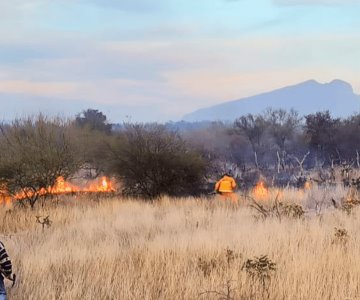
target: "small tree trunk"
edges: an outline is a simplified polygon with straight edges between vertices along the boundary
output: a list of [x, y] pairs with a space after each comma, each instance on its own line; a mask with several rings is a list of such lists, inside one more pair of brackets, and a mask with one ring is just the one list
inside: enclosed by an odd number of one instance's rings
[[37, 201], [33, 199], [29, 199], [29, 203], [32, 210], [33, 210], [36, 202]]
[[357, 168], [360, 168], [360, 157], [359, 152], [360, 151], [356, 150], [356, 156]]
[[285, 162], [286, 152], [286, 151], [283, 150], [281, 153], [281, 166], [284, 171], [286, 166]]
[[281, 164], [281, 160], [279, 152], [277, 150], [277, 157], [278, 161], [277, 166], [277, 173], [280, 173]]
[[303, 157], [301, 161], [300, 160], [299, 158], [294, 155], [293, 156], [297, 163], [299, 167], [300, 178], [302, 175], [303, 177], [304, 170], [303, 165], [307, 156], [311, 153], [309, 152], [307, 152]]
[[254, 156], [256, 168], [259, 169], [258, 160], [257, 153], [258, 152], [254, 151]]
[[29, 197], [31, 198], [28, 198], [31, 209], [34, 209], [35, 205], [35, 204], [37, 201], [39, 197], [39, 196], [38, 194], [34, 194], [36, 195]]

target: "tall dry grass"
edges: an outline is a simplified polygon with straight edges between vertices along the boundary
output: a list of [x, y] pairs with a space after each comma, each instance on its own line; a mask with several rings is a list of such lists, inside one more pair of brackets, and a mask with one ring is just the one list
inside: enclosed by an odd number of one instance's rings
[[[34, 211], [18, 209], [8, 211], [4, 208], [0, 210], [0, 239], [4, 241], [12, 258], [19, 280], [15, 288], [8, 287], [10, 299], [220, 299], [219, 295], [210, 292], [226, 293], [226, 282], [231, 288], [231, 299], [321, 299], [360, 299], [360, 212], [355, 210], [350, 216], [339, 210], [327, 208], [325, 198], [334, 197], [341, 198], [347, 193], [344, 189], [326, 191], [313, 190], [302, 196], [294, 190], [284, 192], [284, 201], [302, 202], [310, 211], [314, 206], [312, 202], [324, 201], [324, 208], [320, 215], [310, 213], [302, 219], [272, 218], [261, 220], [254, 218], [255, 212], [248, 207], [245, 199], [240, 206], [225, 205], [218, 200], [183, 199], [179, 200], [164, 199], [156, 203], [147, 203], [118, 199], [105, 199], [98, 201], [69, 199], [56, 205], [38, 206]], [[265, 294], [260, 285], [249, 277], [242, 267], [246, 259], [266, 254], [276, 265], [276, 271], [272, 274]], [[346, 229], [349, 235], [348, 242], [335, 242], [334, 227]], [[35, 222], [38, 215], [49, 216], [53, 222], [51, 227], [42, 229], [41, 225]]]

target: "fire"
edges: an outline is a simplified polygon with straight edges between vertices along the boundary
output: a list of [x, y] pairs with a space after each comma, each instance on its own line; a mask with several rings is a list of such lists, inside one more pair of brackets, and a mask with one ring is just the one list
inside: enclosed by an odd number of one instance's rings
[[65, 181], [65, 179], [61, 176], [59, 177], [58, 177], [53, 187], [50, 187], [48, 190], [50, 194], [58, 194], [71, 193], [78, 192], [81, 190], [78, 187], [70, 183]]
[[11, 201], [12, 201], [11, 197], [9, 197], [6, 191], [7, 190], [1, 189], [0, 192], [0, 204], [4, 204], [6, 206], [10, 205]]
[[254, 188], [252, 192], [256, 200], [257, 199], [264, 200], [268, 199], [269, 192], [265, 185], [266, 184], [262, 181], [259, 181], [255, 187]]
[[312, 186], [311, 182], [307, 181], [304, 184], [303, 188], [299, 188], [297, 193], [298, 195], [298, 197], [303, 198], [306, 194], [306, 192], [310, 190], [312, 187]]
[[[79, 193], [106, 193], [115, 192], [114, 184], [108, 177], [102, 176], [99, 180], [93, 181], [82, 187], [78, 186], [67, 181], [61, 176], [57, 178], [57, 179], [54, 185], [49, 187], [46, 189], [42, 189], [37, 192], [40, 196], [48, 195], [57, 195]], [[20, 200], [25, 199], [34, 195], [36, 193], [32, 190], [24, 190], [18, 193], [14, 196], [9, 195], [5, 187], [0, 188], [0, 204], [10, 204], [12, 200]]]
[[84, 189], [85, 192], [114, 192], [115, 190], [112, 183], [109, 178], [108, 178], [104, 176], [100, 180], [100, 182], [94, 183], [89, 186], [89, 187]]
[[306, 181], [304, 185], [304, 190], [310, 190], [311, 188], [311, 183], [308, 181]]

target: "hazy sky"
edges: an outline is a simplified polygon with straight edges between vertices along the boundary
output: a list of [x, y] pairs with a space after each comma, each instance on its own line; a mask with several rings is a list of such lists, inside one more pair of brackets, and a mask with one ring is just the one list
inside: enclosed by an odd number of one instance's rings
[[1, 108], [0, 120], [41, 111], [54, 114], [71, 115], [89, 107], [99, 109], [106, 113], [113, 122], [120, 122], [128, 118], [135, 121], [161, 121], [179, 119], [184, 114], [203, 107], [259, 93], [310, 79], [326, 82], [336, 78], [345, 80], [352, 84], [356, 92], [360, 94], [360, 0], [126, 0], [0, 0], [0, 100]]

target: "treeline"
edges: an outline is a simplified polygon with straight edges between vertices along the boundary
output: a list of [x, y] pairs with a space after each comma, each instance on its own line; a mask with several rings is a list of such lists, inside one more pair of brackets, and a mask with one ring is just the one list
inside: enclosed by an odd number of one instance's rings
[[360, 128], [360, 114], [344, 119], [333, 118], [328, 111], [314, 113], [301, 118], [296, 111], [268, 110], [262, 114], [241, 116], [233, 123], [214, 122], [198, 126], [184, 123], [178, 124], [124, 124], [116, 126], [109, 123], [105, 115], [97, 110], [88, 109], [79, 114], [72, 120], [49, 118], [43, 115], [15, 120], [10, 124], [1, 124], [0, 129], [0, 193], [5, 191], [11, 195], [22, 193], [26, 196], [27, 202], [33, 207], [39, 198], [44, 196], [39, 191], [55, 184], [57, 177], [70, 178], [76, 174], [90, 178], [104, 175], [117, 177], [122, 184], [124, 195], [151, 199], [164, 195], [176, 196], [199, 195], [212, 189], [212, 181], [230, 168], [244, 185], [253, 183], [261, 175], [283, 176], [287, 181], [290, 175], [303, 176], [308, 169], [333, 167], [344, 164], [351, 164], [359, 167]]
[[168, 130], [164, 125], [156, 124], [124, 124], [119, 131], [113, 131], [104, 114], [96, 110], [87, 110], [76, 116], [75, 120], [65, 120], [57, 118], [49, 118], [43, 115], [35, 117], [16, 120], [9, 124], [1, 124], [0, 129], [0, 194], [23, 195], [27, 202], [32, 208], [41, 197], [46, 197], [42, 191], [54, 185], [59, 175], [66, 179], [78, 174], [90, 178], [95, 178], [101, 175], [116, 176], [122, 184], [124, 195], [151, 199], [164, 195], [178, 196], [189, 195], [199, 195], [204, 185], [207, 166], [207, 162], [199, 152], [189, 147], [179, 133]]
[[186, 139], [192, 144], [216, 158], [232, 162], [240, 166], [247, 167], [252, 166], [259, 169], [273, 169], [277, 172], [301, 165], [306, 169], [334, 166], [349, 163], [359, 166], [360, 136], [360, 114], [356, 114], [345, 119], [335, 118], [327, 111], [307, 115], [303, 117], [294, 111], [275, 110], [269, 109], [263, 113], [256, 115], [249, 114], [238, 118], [234, 123], [230, 124], [215, 122], [205, 129], [195, 130], [185, 133]]

